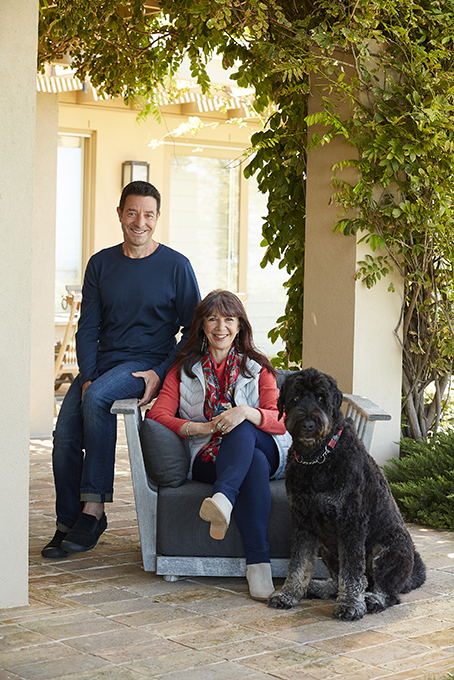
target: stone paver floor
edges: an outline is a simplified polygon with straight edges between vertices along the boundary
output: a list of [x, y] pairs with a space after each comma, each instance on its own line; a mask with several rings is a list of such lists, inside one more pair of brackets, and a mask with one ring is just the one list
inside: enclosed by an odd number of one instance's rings
[[332, 619], [333, 602], [308, 601], [289, 611], [276, 611], [249, 599], [244, 579], [190, 578], [171, 583], [143, 571], [124, 434], [120, 427], [116, 479], [115, 502], [108, 509], [109, 527], [93, 551], [61, 561], [42, 560], [40, 550], [54, 532], [53, 486], [51, 470], [51, 440], [31, 440], [30, 541], [30, 606], [0, 610], [0, 679], [46, 680], [63, 677], [69, 680], [142, 680], [149, 677], [170, 680], [262, 680], [273, 678], [285, 680], [342, 679], [356, 680], [430, 678], [454, 677], [454, 533], [413, 526], [410, 530], [428, 568], [428, 578], [424, 588], [403, 597], [403, 603], [377, 615], [366, 615], [360, 622], [346, 623]]

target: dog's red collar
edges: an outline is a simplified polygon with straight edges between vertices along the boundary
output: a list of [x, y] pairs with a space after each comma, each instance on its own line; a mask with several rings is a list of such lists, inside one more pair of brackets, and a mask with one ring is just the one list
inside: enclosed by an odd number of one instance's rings
[[325, 461], [328, 455], [335, 447], [341, 436], [343, 429], [341, 428], [337, 434], [333, 436], [329, 442], [325, 447], [322, 453], [319, 457], [311, 461], [305, 461], [300, 458], [297, 454], [295, 448], [293, 452], [296, 462], [305, 465], [323, 464]]

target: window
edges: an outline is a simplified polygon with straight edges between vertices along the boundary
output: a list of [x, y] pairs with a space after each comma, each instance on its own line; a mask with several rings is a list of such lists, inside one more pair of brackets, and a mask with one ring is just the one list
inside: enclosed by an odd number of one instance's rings
[[80, 284], [82, 279], [83, 233], [84, 201], [84, 181], [85, 149], [86, 141], [83, 135], [66, 135], [60, 134], [58, 141], [57, 172], [57, 203], [56, 226], [56, 264], [55, 287], [55, 312], [62, 313], [61, 299], [67, 292], [65, 286], [71, 284]]
[[212, 290], [218, 288], [238, 291], [239, 194], [240, 176], [240, 167], [230, 159], [177, 155], [172, 155], [170, 176], [169, 237], [169, 245], [189, 258], [197, 276], [202, 297]]

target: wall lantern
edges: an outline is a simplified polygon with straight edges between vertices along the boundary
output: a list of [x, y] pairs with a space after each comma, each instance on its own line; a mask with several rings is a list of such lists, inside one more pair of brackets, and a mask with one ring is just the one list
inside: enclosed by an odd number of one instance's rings
[[140, 161], [126, 161], [122, 163], [122, 189], [131, 182], [139, 180], [149, 182], [149, 163]]

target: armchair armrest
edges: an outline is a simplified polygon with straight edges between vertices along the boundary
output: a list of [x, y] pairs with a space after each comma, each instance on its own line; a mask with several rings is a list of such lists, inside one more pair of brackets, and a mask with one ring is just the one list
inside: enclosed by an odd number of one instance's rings
[[139, 434], [139, 428], [142, 420], [142, 416], [137, 399], [116, 400], [111, 407], [111, 413], [117, 415], [123, 415], [124, 419], [134, 494], [144, 566], [145, 571], [154, 571], [156, 567], [156, 532], [157, 490], [149, 481], [145, 468]]
[[347, 403], [350, 407], [370, 421], [385, 420], [391, 420], [391, 415], [389, 414], [368, 398], [356, 395], [343, 394], [343, 401]]
[[116, 400], [113, 404], [111, 408], [111, 413], [116, 414], [135, 414], [139, 412], [138, 402], [139, 401], [135, 398], [130, 399]]
[[371, 444], [376, 421], [384, 421], [391, 420], [391, 415], [389, 414], [369, 399], [361, 396], [356, 395], [344, 394], [343, 401], [347, 404], [346, 417], [351, 419], [354, 423], [359, 437], [362, 441], [367, 451], [370, 452]]

